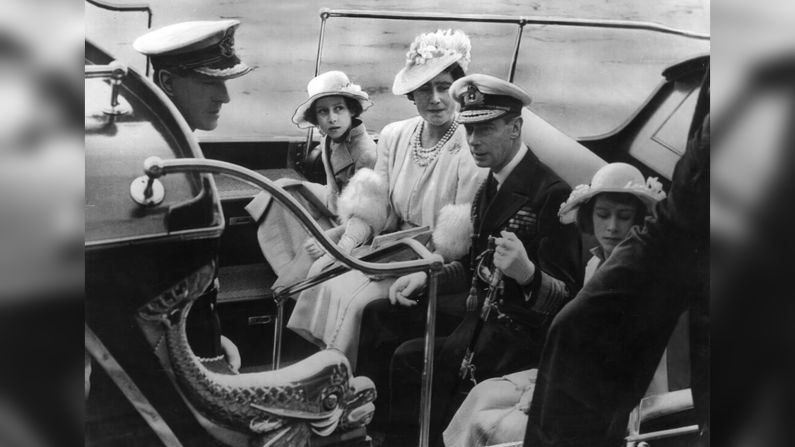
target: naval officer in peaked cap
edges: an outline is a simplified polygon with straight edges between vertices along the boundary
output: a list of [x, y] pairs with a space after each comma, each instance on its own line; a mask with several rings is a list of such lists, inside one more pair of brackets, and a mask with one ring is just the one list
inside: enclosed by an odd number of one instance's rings
[[154, 69], [153, 80], [158, 87], [169, 96], [183, 116], [192, 130], [211, 130], [216, 129], [222, 105], [230, 101], [224, 81], [242, 76], [253, 69], [242, 62], [235, 52], [234, 45], [234, 34], [240, 22], [236, 20], [220, 20], [218, 21], [195, 21], [173, 24], [149, 32], [135, 40], [133, 47], [139, 52], [150, 57]]
[[[173, 24], [148, 32], [134, 41], [133, 46], [137, 51], [149, 57], [154, 68], [153, 81], [171, 100], [183, 116], [190, 128], [208, 131], [216, 128], [222, 106], [230, 101], [225, 82], [249, 73], [253, 69], [241, 61], [234, 51], [234, 34], [240, 22], [236, 20], [220, 20], [216, 21], [192, 21]], [[216, 309], [218, 287], [215, 283], [195, 303], [188, 317], [187, 327], [188, 339], [195, 354], [204, 360], [205, 365], [217, 372], [237, 371], [241, 364], [239, 350], [231, 340], [221, 335], [220, 319]]]
[[[468, 310], [462, 322], [449, 336], [437, 339], [435, 348], [438, 352], [432, 386], [431, 437], [436, 437], [462, 401], [462, 393], [471, 383], [537, 366], [547, 329], [553, 317], [582, 285], [581, 245], [579, 235], [574, 225], [562, 225], [556, 213], [571, 191], [570, 187], [548, 167], [541, 162], [522, 139], [522, 109], [531, 103], [530, 95], [516, 85], [486, 74], [471, 74], [455, 81], [449, 88], [450, 95], [462, 106], [457, 120], [465, 126], [469, 148], [477, 166], [489, 168], [490, 172], [474, 197], [471, 214], [472, 234], [470, 252], [464, 258], [446, 264], [439, 278], [439, 287], [453, 292], [451, 285], [456, 283]], [[417, 391], [422, 380], [424, 339], [415, 339], [402, 344], [394, 353], [391, 363], [391, 394], [390, 422], [394, 425], [413, 423], [419, 411]], [[423, 290], [427, 277], [423, 271], [400, 277], [390, 291], [397, 303], [412, 307], [411, 299]], [[502, 271], [502, 279], [497, 275], [496, 300], [478, 335], [474, 337], [483, 304], [496, 270]], [[496, 238], [494, 253], [488, 251], [490, 235]], [[471, 362], [462, 362], [468, 347], [473, 354]], [[457, 378], [463, 367], [467, 375], [463, 380]]]

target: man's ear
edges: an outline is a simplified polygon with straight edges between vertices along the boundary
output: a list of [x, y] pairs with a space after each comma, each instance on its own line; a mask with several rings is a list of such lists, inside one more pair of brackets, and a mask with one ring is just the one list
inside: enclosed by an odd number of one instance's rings
[[156, 74], [156, 82], [159, 87], [169, 96], [174, 96], [174, 88], [173, 84], [174, 74], [168, 70], [164, 69], [159, 69]]
[[514, 118], [512, 125], [511, 134], [511, 139], [516, 139], [521, 137], [521, 131], [523, 123], [523, 119], [521, 116], [517, 116], [519, 117]]

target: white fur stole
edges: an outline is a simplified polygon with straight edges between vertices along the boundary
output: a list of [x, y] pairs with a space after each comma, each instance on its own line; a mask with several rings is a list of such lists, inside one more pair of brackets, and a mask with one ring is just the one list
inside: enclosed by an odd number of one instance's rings
[[341, 220], [344, 224], [352, 217], [357, 217], [372, 227], [374, 234], [380, 233], [386, 225], [388, 216], [388, 186], [386, 180], [380, 175], [371, 169], [363, 168], [356, 172], [340, 195], [337, 203], [338, 213]]
[[471, 245], [471, 236], [473, 232], [473, 228], [471, 220], [471, 204], [467, 203], [465, 204], [448, 204], [441, 209], [437, 220], [437, 223], [432, 235], [436, 253], [442, 255], [446, 263], [454, 260], [459, 259], [468, 253]]

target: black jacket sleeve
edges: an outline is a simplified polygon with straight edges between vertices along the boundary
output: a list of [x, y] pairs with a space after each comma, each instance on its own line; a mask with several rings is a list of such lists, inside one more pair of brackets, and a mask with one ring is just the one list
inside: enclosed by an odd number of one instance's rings
[[539, 235], [535, 252], [535, 259], [531, 258], [537, 268], [531, 283], [522, 288], [526, 302], [534, 312], [550, 315], [554, 315], [572, 297], [576, 295], [582, 285], [583, 273], [581, 239], [575, 225], [562, 225], [557, 215], [557, 211], [568, 196], [570, 189], [559, 181], [551, 187], [539, 214]]

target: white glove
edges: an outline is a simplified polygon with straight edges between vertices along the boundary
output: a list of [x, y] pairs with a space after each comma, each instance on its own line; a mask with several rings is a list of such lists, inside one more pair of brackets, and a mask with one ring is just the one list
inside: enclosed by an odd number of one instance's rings
[[399, 277], [391, 286], [389, 292], [389, 296], [390, 302], [394, 305], [398, 304], [409, 307], [417, 305], [417, 301], [410, 299], [417, 295], [425, 287], [427, 280], [427, 274], [424, 272], [417, 272]]
[[336, 262], [334, 258], [329, 254], [324, 254], [313, 263], [309, 270], [307, 274], [307, 278], [314, 276], [322, 272], [328, 268]]
[[347, 221], [345, 231], [338, 243], [340, 247], [347, 255], [350, 251], [368, 241], [373, 231], [371, 227], [361, 219], [354, 216]]
[[303, 245], [304, 250], [308, 253], [312, 260], [316, 260], [325, 254], [325, 251], [318, 243], [315, 238], [309, 238]]

